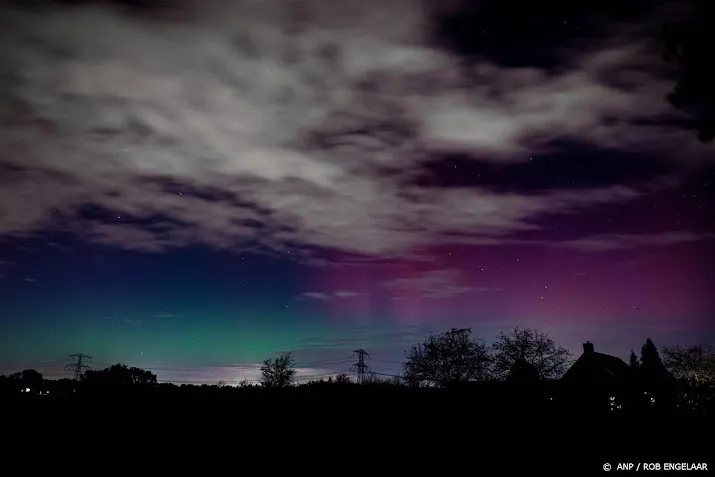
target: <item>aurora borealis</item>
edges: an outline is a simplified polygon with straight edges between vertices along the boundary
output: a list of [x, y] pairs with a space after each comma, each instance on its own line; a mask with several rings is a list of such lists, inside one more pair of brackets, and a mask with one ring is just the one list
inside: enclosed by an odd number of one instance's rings
[[0, 79], [0, 374], [33, 366], [49, 377], [60, 376], [68, 353], [89, 353], [99, 365], [121, 361], [155, 371], [161, 381], [234, 383], [257, 377], [257, 363], [277, 352], [293, 350], [303, 379], [348, 371], [355, 347], [369, 350], [374, 371], [398, 375], [403, 351], [429, 334], [459, 325], [488, 340], [518, 325], [540, 329], [579, 355], [582, 341], [592, 341], [600, 351], [625, 357], [649, 336], [659, 345], [715, 342], [713, 283], [715, 156], [712, 144], [700, 144], [664, 98], [673, 83], [650, 34], [651, 26], [679, 11], [676, 6], [621, 9], [606, 1], [600, 15], [582, 11], [507, 14], [490, 1], [473, 11], [458, 2], [390, 1], [390, 9], [371, 2], [277, 2], [172, 1], [125, 8], [127, 2], [42, 2], [34, 9], [7, 2], [0, 9], [0, 63], [12, 66]]

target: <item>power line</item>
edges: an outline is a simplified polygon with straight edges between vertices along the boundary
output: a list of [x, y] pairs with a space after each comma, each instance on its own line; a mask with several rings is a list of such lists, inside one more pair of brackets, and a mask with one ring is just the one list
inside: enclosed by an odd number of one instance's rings
[[372, 359], [385, 362], [399, 364], [404, 364], [404, 361], [397, 360], [393, 359], [384, 358], [376, 357], [373, 356]]
[[391, 374], [375, 372], [373, 370], [372, 374], [382, 376], [392, 377], [397, 378], [404, 379], [404, 376]]
[[318, 365], [337, 364], [341, 364], [346, 363], [352, 360], [352, 357], [347, 357], [343, 358], [337, 358], [329, 360], [325, 360], [310, 362], [306, 362], [297, 364], [297, 366], [302, 367], [306, 367]]
[[[134, 365], [140, 366], [144, 369], [151, 370], [178, 371], [194, 371], [203, 370], [207, 368], [240, 369], [251, 368], [259, 369], [262, 363], [253, 363], [222, 365], [206, 365], [190, 367], [180, 366], [167, 366], [161, 365], [157, 366], [145, 365], [135, 361], [123, 361], [119, 364]], [[305, 367], [324, 364], [340, 364], [348, 362], [353, 358], [350, 357], [335, 358], [305, 362], [296, 363], [296, 367]], [[104, 366], [112, 366], [108, 363], [92, 361], [96, 364]]]
[[31, 363], [19, 364], [13, 364], [4, 366], [4, 368], [27, 369], [40, 368], [45, 367], [60, 366], [65, 364], [67, 360], [63, 359], [61, 360], [50, 361], [42, 362]]
[[[210, 385], [215, 385], [217, 381], [199, 380], [172, 380], [158, 379], [156, 383], [165, 384], [182, 384], [203, 385], [203, 384]], [[239, 385], [243, 381], [254, 384], [257, 384], [261, 381], [255, 380], [249, 380], [248, 379], [239, 381]]]

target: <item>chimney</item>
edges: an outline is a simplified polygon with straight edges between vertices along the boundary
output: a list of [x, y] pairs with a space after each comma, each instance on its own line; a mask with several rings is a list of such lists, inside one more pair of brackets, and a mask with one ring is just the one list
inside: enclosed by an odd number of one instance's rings
[[583, 343], [583, 350], [585, 354], [589, 354], [594, 353], [594, 345], [590, 342], [587, 342]]

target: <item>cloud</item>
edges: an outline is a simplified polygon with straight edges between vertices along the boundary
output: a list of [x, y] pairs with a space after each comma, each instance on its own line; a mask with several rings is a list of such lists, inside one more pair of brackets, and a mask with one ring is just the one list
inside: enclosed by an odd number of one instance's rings
[[459, 284], [459, 280], [460, 272], [456, 269], [444, 269], [425, 272], [421, 276], [406, 278], [400, 278], [382, 282], [380, 286], [395, 290], [399, 292], [416, 292], [421, 294], [426, 298], [447, 298], [471, 292], [475, 290], [473, 286], [464, 286]]
[[[235, 386], [245, 380], [252, 384], [259, 384], [262, 374], [260, 370], [261, 364], [246, 364], [244, 365], [186, 368], [171, 368], [147, 366], [142, 367], [155, 373], [160, 382], [171, 382], [179, 385], [184, 384], [192, 384], [197, 385], [206, 384], [213, 385], [223, 380], [227, 385]], [[309, 367], [296, 367], [296, 381], [300, 382], [333, 376], [342, 372], [331, 368]]]
[[[597, 235], [573, 240], [550, 243], [551, 246], [560, 247], [565, 247], [582, 251], [591, 252], [597, 252], [626, 249], [647, 246], [657, 246], [679, 244], [707, 240], [715, 238], [715, 234], [684, 232], [683, 231], [654, 234], [645, 234], [641, 235], [631, 234], [609, 234]], [[623, 265], [632, 265], [638, 262], [624, 262]]]
[[154, 315], [155, 318], [164, 319], [168, 319], [177, 317], [178, 315], [171, 313], [165, 312], [161, 312]]
[[340, 298], [346, 298], [353, 297], [361, 295], [360, 293], [352, 291], [345, 290], [341, 290], [333, 293], [334, 296]]
[[[151, 252], [198, 243], [224, 249], [254, 243], [278, 251], [288, 242], [370, 255], [403, 254], [468, 230], [475, 242], [494, 243], [511, 233], [537, 229], [536, 220], [544, 215], [632, 200], [647, 192], [622, 185], [581, 192], [548, 191], [540, 195], [490, 192], [479, 188], [444, 189], [419, 187], [408, 180], [434, 152], [459, 149], [499, 163], [526, 160], [529, 152], [551, 150], [558, 139], [576, 139], [604, 147], [637, 152], [678, 149], [680, 158], [697, 152], [689, 133], [670, 128], [657, 120], [672, 114], [666, 102], [652, 99], [663, 96], [669, 84], [653, 74], [658, 62], [641, 41], [626, 36], [565, 53], [563, 67], [556, 72], [530, 68], [506, 68], [483, 62], [465, 74], [459, 59], [432, 45], [425, 24], [427, 9], [415, 7], [416, 0], [399, 0], [377, 10], [372, 2], [306, 0], [299, 8], [280, 1], [259, 8], [255, 2], [210, 0], [180, 21], [137, 19], [100, 6], [48, 9], [41, 16], [4, 6], [0, 42], [0, 60], [14, 73], [0, 78], [2, 136], [0, 140], [0, 236], [19, 236], [49, 228], [64, 230], [100, 244]], [[108, 213], [104, 219], [88, 218], [83, 208], [90, 204]]]
[[29, 277], [25, 278], [24, 277], [24, 281], [28, 283], [34, 283], [38, 282], [38, 279], [33, 278]]
[[307, 337], [294, 342], [289, 345], [293, 350], [298, 350], [302, 362], [313, 362], [329, 358], [337, 359], [350, 357], [354, 349], [361, 346], [372, 348], [384, 346], [401, 345], [407, 343], [411, 343], [429, 333], [428, 326], [404, 326], [396, 329], [385, 329], [366, 327], [354, 327], [337, 332]]
[[326, 301], [330, 300], [331, 298], [328, 294], [320, 292], [306, 292], [301, 294], [302, 297], [319, 300]]
[[48, 241], [46, 244], [48, 247], [65, 252], [71, 251], [72, 249], [71, 248], [53, 241]]
[[497, 287], [477, 287], [473, 289], [475, 291], [483, 293], [499, 292], [503, 291], [503, 288]]
[[301, 297], [318, 300], [325, 301], [329, 301], [335, 298], [349, 298], [359, 296], [363, 294], [354, 291], [344, 290], [339, 290], [332, 292], [305, 292], [300, 295]]

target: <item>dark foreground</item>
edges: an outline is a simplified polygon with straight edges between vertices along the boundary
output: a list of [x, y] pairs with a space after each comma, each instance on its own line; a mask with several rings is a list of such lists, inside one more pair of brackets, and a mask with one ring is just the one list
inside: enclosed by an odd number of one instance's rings
[[297, 388], [282, 390], [247, 390], [238, 395], [234, 392], [141, 393], [104, 393], [83, 396], [14, 398], [2, 400], [4, 434], [34, 445], [81, 442], [82, 452], [94, 453], [89, 449], [125, 449], [126, 458], [172, 466], [197, 460], [214, 464], [250, 467], [259, 461], [262, 474], [271, 474], [281, 466], [318, 466], [346, 472], [365, 466], [375, 472], [436, 472], [440, 475], [510, 475], [515, 471], [546, 471], [556, 475], [604, 475], [604, 464], [632, 463], [651, 464], [704, 462], [712, 466], [713, 419], [674, 407], [621, 409], [612, 411], [608, 407], [533, 394], [528, 392], [486, 396], [470, 391], [405, 390], [384, 392], [351, 386], [314, 391]]

